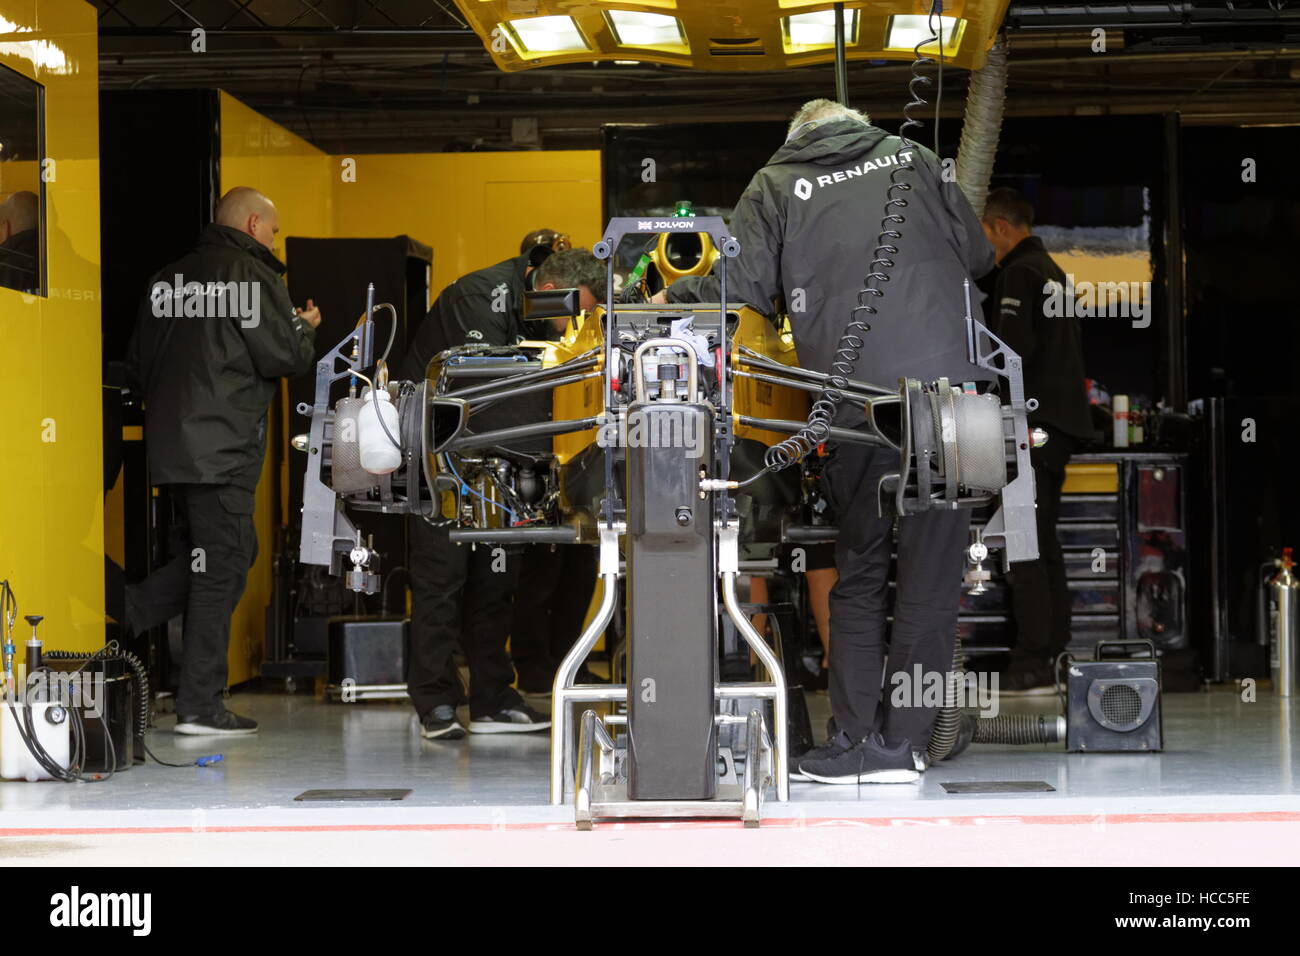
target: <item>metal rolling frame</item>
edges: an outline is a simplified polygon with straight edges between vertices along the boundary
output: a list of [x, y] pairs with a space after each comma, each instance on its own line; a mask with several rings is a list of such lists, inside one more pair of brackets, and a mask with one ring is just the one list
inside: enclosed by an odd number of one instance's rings
[[[621, 524], [613, 529], [601, 528], [599, 572], [603, 582], [602, 602], [587, 628], [559, 666], [553, 687], [550, 804], [564, 804], [571, 759], [575, 764], [574, 798], [576, 819], [580, 828], [589, 827], [593, 816], [592, 805], [594, 748], [602, 748], [602, 767], [611, 766], [606, 759], [614, 748], [611, 737], [590, 709], [583, 714], [576, 755], [571, 703], [625, 702], [627, 698], [627, 685], [575, 685], [572, 679], [612, 617], [616, 602], [618, 569], [618, 534], [625, 529]], [[774, 728], [769, 736], [761, 714], [754, 710], [748, 716], [714, 715], [719, 723], [747, 723], [747, 752], [744, 784], [737, 810], [747, 826], [756, 826], [767, 781], [775, 779], [777, 802], [789, 802], [787, 687], [780, 659], [757, 632], [742, 609], [736, 593], [736, 579], [739, 573], [739, 522], [733, 521], [717, 526], [718, 566], [724, 606], [737, 630], [767, 671], [768, 680], [714, 685], [715, 702], [730, 699], [772, 699]], [[627, 801], [626, 815], [651, 816], [708, 815], [735, 802], [721, 799], [715, 801], [701, 800]], [[614, 714], [604, 723], [623, 724], [627, 718]], [[765, 773], [758, 767], [766, 761]]]
[[600, 526], [599, 559], [598, 570], [603, 587], [600, 605], [587, 627], [559, 665], [553, 686], [552, 709], [550, 803], [557, 806], [563, 803], [568, 764], [573, 748], [573, 733], [570, 704], [577, 702], [591, 703], [627, 701], [627, 685], [574, 685], [573, 680], [578, 668], [588, 655], [612, 618], [617, 600], [617, 582], [619, 571], [618, 536], [626, 527], [620, 522]]

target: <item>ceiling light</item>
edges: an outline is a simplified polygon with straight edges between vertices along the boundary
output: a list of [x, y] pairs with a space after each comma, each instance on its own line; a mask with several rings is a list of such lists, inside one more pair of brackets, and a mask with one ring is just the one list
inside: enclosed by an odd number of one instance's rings
[[[921, 48], [923, 53], [939, 53], [939, 41], [937, 37], [941, 34], [943, 43], [942, 52], [946, 55], [952, 55], [959, 47], [966, 20], [941, 16], [934, 18], [934, 31], [930, 26], [931, 17], [924, 15], [896, 15], [891, 18], [888, 34], [887, 50], [912, 50], [919, 44], [924, 44]], [[926, 43], [931, 37], [936, 37], [933, 41]]]
[[531, 18], [512, 20], [505, 25], [506, 32], [515, 40], [521, 54], [558, 53], [585, 51], [589, 48], [571, 16], [543, 16]]
[[606, 13], [617, 41], [622, 45], [636, 47], [669, 46], [679, 47], [683, 44], [684, 38], [680, 22], [675, 17], [656, 13], [611, 10]]
[[[835, 46], [835, 12], [831, 10], [792, 15], [783, 19], [785, 45], [787, 52], [831, 47]], [[846, 45], [856, 43], [857, 37], [858, 14], [857, 10], [845, 11], [844, 17]]]

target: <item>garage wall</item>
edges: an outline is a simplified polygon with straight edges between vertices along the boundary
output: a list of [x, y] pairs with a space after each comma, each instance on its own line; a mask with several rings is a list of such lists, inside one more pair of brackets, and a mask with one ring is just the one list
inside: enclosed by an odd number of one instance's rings
[[[220, 96], [221, 128], [220, 191], [239, 185], [252, 185], [273, 198], [280, 213], [281, 234], [275, 253], [283, 259], [283, 238], [288, 236], [368, 238], [407, 234], [434, 247], [434, 262], [431, 296], [465, 273], [517, 254], [519, 238], [533, 229], [547, 227], [568, 231], [576, 244], [590, 247], [601, 231], [600, 153], [589, 151], [328, 156], [224, 92]], [[233, 621], [229, 661], [232, 685], [255, 677], [263, 655], [266, 607], [272, 594], [271, 557], [285, 506], [275, 498], [281, 457], [278, 447], [270, 447], [258, 491], [255, 516], [260, 553]], [[284, 443], [273, 426], [272, 441]], [[282, 399], [282, 421], [287, 417], [288, 407]]]
[[[9, 359], [9, 380], [0, 397], [0, 578], [8, 578], [15, 590], [21, 614], [44, 614], [43, 634], [47, 647], [77, 650], [97, 649], [104, 640], [104, 600], [99, 273], [98, 73], [95, 9], [80, 0], [0, 0], [0, 63], [45, 86], [45, 157], [55, 161], [46, 183], [47, 296], [39, 297], [0, 288], [0, 336]], [[0, 196], [7, 196], [20, 183], [0, 182]], [[20, 616], [15, 633], [20, 644], [27, 629]]]
[[[526, 233], [542, 227], [568, 232], [576, 245], [589, 247], [599, 239], [602, 227], [600, 152], [592, 150], [417, 154], [377, 154], [333, 157], [334, 235], [363, 238], [407, 234], [433, 247], [432, 297], [459, 276], [518, 254], [518, 243]], [[345, 168], [356, 181], [343, 181]], [[355, 161], [354, 168], [345, 167], [345, 160]]]

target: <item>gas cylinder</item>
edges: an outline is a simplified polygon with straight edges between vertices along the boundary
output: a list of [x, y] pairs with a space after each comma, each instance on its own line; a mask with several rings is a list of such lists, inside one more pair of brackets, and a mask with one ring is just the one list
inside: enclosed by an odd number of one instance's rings
[[1274, 689], [1280, 697], [1291, 697], [1295, 691], [1296, 675], [1296, 638], [1300, 604], [1297, 600], [1300, 584], [1293, 572], [1292, 548], [1286, 547], [1276, 565], [1280, 569], [1268, 581], [1270, 631], [1270, 659]]

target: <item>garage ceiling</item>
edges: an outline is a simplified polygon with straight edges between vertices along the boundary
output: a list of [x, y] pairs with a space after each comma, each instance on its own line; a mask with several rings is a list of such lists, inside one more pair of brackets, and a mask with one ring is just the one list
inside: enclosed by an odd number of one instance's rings
[[[105, 89], [223, 88], [329, 152], [344, 152], [597, 147], [602, 124], [784, 119], [807, 98], [834, 95], [833, 69], [825, 64], [771, 72], [720, 73], [645, 62], [577, 62], [505, 74], [450, 0], [93, 0], [100, 11], [101, 83]], [[1085, 115], [1151, 113], [1178, 109], [1190, 123], [1300, 123], [1300, 1], [1254, 0], [1245, 3], [1011, 4], [1005, 24], [1012, 45], [1008, 115]], [[896, 117], [905, 99], [908, 64], [859, 60], [848, 65], [852, 103], [883, 119]], [[966, 71], [949, 68], [944, 75], [943, 115], [958, 116], [964, 99]]]

